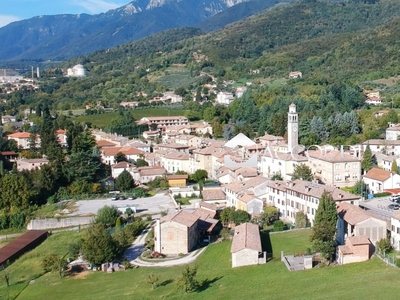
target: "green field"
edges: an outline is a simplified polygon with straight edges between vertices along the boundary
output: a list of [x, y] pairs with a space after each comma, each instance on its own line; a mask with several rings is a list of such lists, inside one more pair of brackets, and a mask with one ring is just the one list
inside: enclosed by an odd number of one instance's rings
[[[198, 279], [204, 282], [202, 290], [188, 294], [178, 290], [173, 280], [179, 277], [184, 267], [154, 268], [141, 268], [110, 274], [99, 272], [90, 272], [74, 278], [66, 278], [60, 279], [56, 274], [47, 274], [37, 279], [34, 283], [27, 286], [16, 299], [51, 299], [72, 299], [222, 299], [354, 299], [397, 299], [400, 291], [397, 280], [400, 275], [400, 270], [386, 265], [376, 258], [364, 263], [357, 263], [344, 266], [327, 267], [304, 271], [290, 272], [280, 260], [279, 256], [281, 250], [290, 253], [305, 251], [310, 245], [308, 241], [309, 230], [302, 230], [282, 233], [271, 234], [270, 239], [274, 253], [274, 259], [263, 265], [245, 267], [232, 269], [230, 259], [230, 241], [211, 245], [197, 261], [198, 271]], [[147, 281], [147, 277], [152, 271], [159, 276], [159, 286], [153, 290]], [[53, 242], [50, 238], [44, 244], [27, 255], [35, 257], [40, 249]], [[7, 290], [1, 282], [0, 291], [4, 296]], [[21, 269], [21, 264], [18, 260], [10, 269], [18, 265]], [[12, 284], [15, 284], [16, 278], [12, 278]], [[60, 233], [59, 237], [69, 233]], [[27, 270], [32, 267], [25, 264]], [[23, 256], [20, 260], [26, 260]]]
[[[141, 119], [143, 117], [166, 116], [178, 116], [183, 115], [183, 116], [187, 114], [191, 111], [165, 107], [166, 108], [156, 108], [142, 109], [132, 110], [131, 112], [134, 118], [137, 120]], [[108, 126], [111, 122], [114, 119], [118, 116], [118, 112], [109, 113], [94, 115], [83, 115], [75, 117], [71, 117], [71, 120], [85, 123], [90, 122], [94, 127], [101, 128]]]

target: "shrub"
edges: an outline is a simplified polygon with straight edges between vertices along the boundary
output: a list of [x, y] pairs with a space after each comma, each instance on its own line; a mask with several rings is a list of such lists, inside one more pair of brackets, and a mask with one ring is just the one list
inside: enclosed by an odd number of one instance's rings
[[82, 245], [82, 240], [78, 240], [77, 242], [72, 242], [74, 243], [69, 244], [69, 254], [74, 257], [77, 257], [79, 255]]
[[61, 272], [61, 270], [65, 269], [67, 265], [67, 263], [65, 259], [64, 259], [60, 256], [56, 254], [52, 253], [45, 256], [42, 261], [42, 267], [45, 272], [57, 272], [57, 271]]
[[377, 248], [382, 252], [388, 253], [392, 252], [394, 248], [393, 247], [391, 244], [389, 239], [387, 238], [386, 238], [379, 240], [377, 243]]
[[223, 228], [220, 233], [220, 238], [221, 236], [222, 240], [227, 240], [231, 238], [231, 233], [229, 229], [227, 228]]
[[273, 227], [274, 231], [283, 231], [285, 229], [285, 225], [283, 221], [277, 220], [279, 221], [274, 222]]
[[126, 260], [122, 262], [122, 264], [125, 268], [126, 270], [132, 267], [131, 266], [131, 265], [129, 261]]
[[392, 194], [387, 192], [381, 192], [383, 193], [378, 193], [374, 194], [375, 199], [376, 198], [389, 196]]
[[151, 253], [151, 257], [154, 258], [165, 258], [165, 255], [159, 252], [158, 252], [155, 251]]

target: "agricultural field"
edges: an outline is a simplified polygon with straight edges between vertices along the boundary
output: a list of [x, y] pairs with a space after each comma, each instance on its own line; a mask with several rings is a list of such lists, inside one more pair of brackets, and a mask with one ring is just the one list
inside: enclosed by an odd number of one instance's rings
[[[400, 274], [400, 270], [386, 265], [376, 257], [367, 262], [347, 265], [320, 268], [304, 271], [290, 272], [280, 260], [280, 251], [287, 253], [301, 253], [311, 246], [308, 240], [309, 230], [294, 231], [264, 235], [264, 244], [267, 250], [272, 246], [274, 258], [266, 264], [232, 269], [230, 259], [230, 250], [231, 242], [224, 242], [210, 245], [206, 251], [197, 259], [198, 272], [197, 278], [204, 284], [198, 291], [187, 294], [178, 289], [174, 281], [181, 275], [184, 267], [152, 268], [141, 268], [108, 274], [101, 272], [85, 272], [73, 277], [60, 279], [57, 274], [48, 274], [36, 279], [34, 283], [27, 286], [16, 299], [40, 299], [50, 294], [57, 299], [179, 299], [311, 299], [338, 299], [342, 298], [361, 299], [381, 298], [383, 294], [386, 299], [395, 299], [400, 291], [397, 280]], [[27, 261], [26, 256], [31, 258], [31, 263], [36, 271], [27, 273], [32, 274], [40, 274], [36, 266], [44, 247], [50, 251], [49, 246], [55, 242], [50, 239], [41, 246], [19, 260]], [[150, 273], [156, 274], [159, 279], [158, 286], [153, 290], [147, 280]], [[16, 277], [16, 267], [19, 271], [22, 265], [29, 271], [32, 267], [17, 261], [10, 269]], [[8, 291], [1, 282], [0, 290], [1, 296]], [[12, 278], [12, 284], [19, 286], [18, 278]], [[68, 233], [62, 233], [59, 242], [67, 242], [63, 235]], [[77, 233], [70, 233], [72, 238], [77, 238]], [[12, 286], [10, 290], [16, 288]]]

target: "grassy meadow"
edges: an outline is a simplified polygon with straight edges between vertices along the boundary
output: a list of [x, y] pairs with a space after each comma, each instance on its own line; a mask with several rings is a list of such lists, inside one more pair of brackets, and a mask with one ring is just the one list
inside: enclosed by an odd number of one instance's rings
[[[272, 234], [264, 240], [267, 248], [272, 245], [274, 257], [268, 264], [231, 269], [230, 250], [231, 242], [223, 242], [211, 245], [197, 260], [198, 272], [197, 278], [204, 283], [199, 291], [186, 294], [177, 288], [174, 282], [181, 274], [184, 267], [150, 268], [140, 268], [109, 274], [101, 272], [85, 272], [73, 277], [60, 279], [57, 274], [46, 274], [36, 279], [33, 284], [27, 285], [27, 277], [42, 274], [38, 262], [44, 251], [57, 251], [62, 254], [66, 247], [58, 244], [67, 243], [79, 236], [73, 232], [55, 234], [36, 249], [25, 255], [9, 267], [11, 275], [11, 286], [8, 290], [2, 281], [0, 288], [0, 299], [7, 299], [7, 290], [16, 291], [10, 295], [10, 299], [26, 300], [31, 299], [51, 299], [121, 299], [269, 299], [369, 299], [376, 298], [395, 299], [400, 291], [396, 281], [400, 274], [400, 270], [386, 265], [376, 257], [367, 262], [347, 265], [320, 268], [304, 271], [290, 272], [280, 260], [280, 251], [287, 253], [299, 253], [311, 246], [308, 240], [310, 230], [301, 230]], [[150, 273], [157, 274], [159, 280], [158, 285], [153, 291], [147, 280]], [[20, 278], [24, 269], [26, 278]], [[16, 299], [16, 292], [21, 292]]]

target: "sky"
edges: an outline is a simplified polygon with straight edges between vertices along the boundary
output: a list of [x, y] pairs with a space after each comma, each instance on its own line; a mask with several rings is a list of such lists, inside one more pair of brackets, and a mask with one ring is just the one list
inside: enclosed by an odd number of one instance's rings
[[92, 14], [96, 14], [120, 7], [131, 2], [131, 0], [0, 0], [0, 28], [14, 21], [22, 20], [31, 18], [35, 16], [45, 15], [68, 14], [78, 14], [83, 13]]

